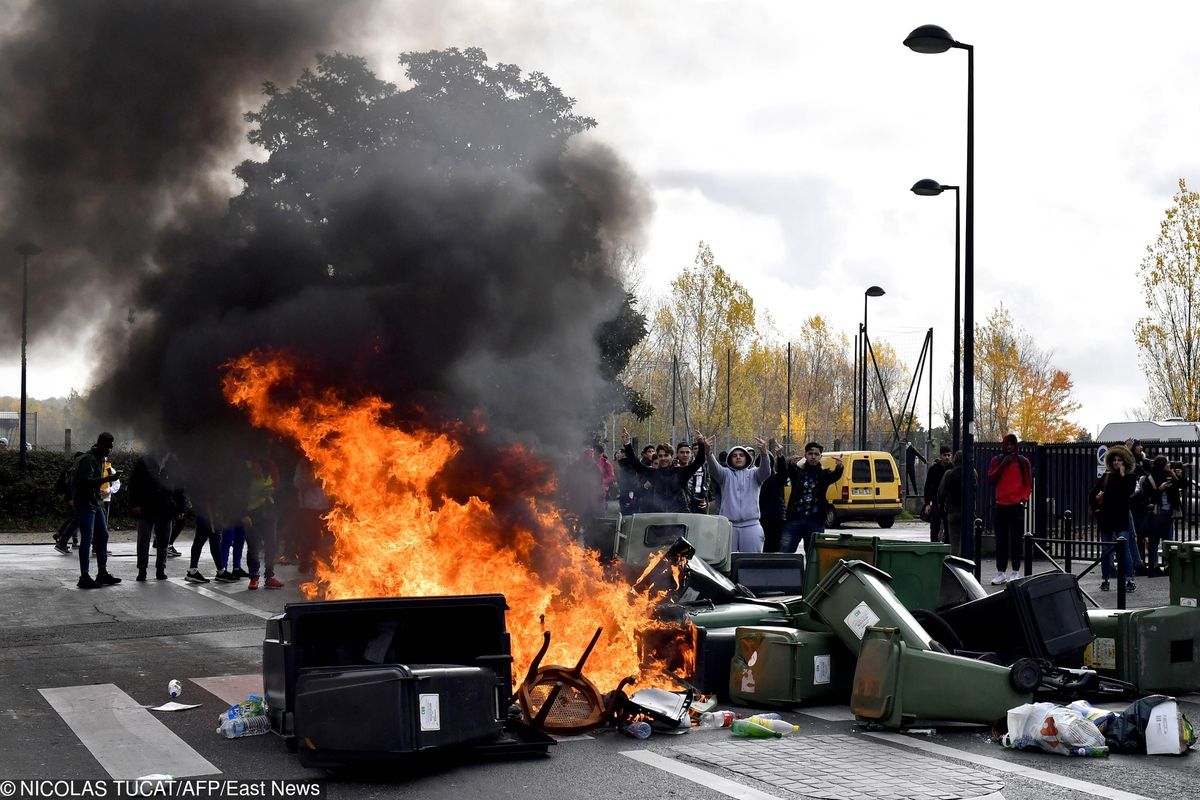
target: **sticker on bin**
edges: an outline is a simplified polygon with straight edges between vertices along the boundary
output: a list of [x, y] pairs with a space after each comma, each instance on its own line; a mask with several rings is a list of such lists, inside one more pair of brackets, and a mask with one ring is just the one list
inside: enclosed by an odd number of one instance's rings
[[865, 634], [866, 629], [876, 624], [881, 618], [863, 601], [854, 608], [844, 621], [847, 626], [854, 632], [857, 638], [861, 640]]
[[828, 655], [816, 655], [814, 659], [813, 685], [829, 684], [831, 681], [831, 657]]
[[440, 703], [438, 694], [419, 694], [420, 731], [440, 731]]
[[1191, 597], [1180, 597], [1180, 607], [1186, 607], [1197, 608], [1197, 598]]
[[1085, 665], [1091, 668], [1112, 670], [1116, 670], [1116, 639], [1107, 637], [1098, 637], [1085, 649], [1084, 660]]

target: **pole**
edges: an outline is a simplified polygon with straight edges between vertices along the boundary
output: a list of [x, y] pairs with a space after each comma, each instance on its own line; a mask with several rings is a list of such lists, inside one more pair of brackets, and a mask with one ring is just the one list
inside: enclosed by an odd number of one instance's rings
[[955, 251], [954, 312], [954, 347], [953, 388], [952, 450], [956, 451], [960, 448], [961, 396], [962, 389], [961, 380], [961, 312], [960, 307], [961, 289], [960, 285], [961, 271], [961, 224], [960, 191], [956, 185], [954, 188], [956, 200]]
[[787, 384], [786, 411], [787, 411], [784, 443], [785, 453], [787, 453], [791, 442], [791, 399], [792, 377], [792, 366], [791, 345], [790, 340], [787, 344], [786, 356], [787, 360]]
[[726, 435], [732, 442], [731, 435], [731, 382], [732, 360], [732, 352], [731, 348], [727, 348], [726, 383]]
[[862, 411], [860, 449], [866, 450], [867, 438], [867, 420], [869, 407], [867, 389], [867, 361], [869, 350], [868, 325], [868, 305], [869, 297], [864, 291], [863, 343], [863, 377], [861, 403]]
[[852, 398], [852, 416], [851, 445], [853, 448], [853, 442], [857, 440], [859, 410], [858, 409], [858, 393], [857, 386], [859, 370], [859, 359], [861, 346], [859, 336], [856, 334], [854, 341], [854, 375], [855, 387]]
[[676, 439], [676, 400], [678, 392], [678, 362], [677, 355], [673, 355], [672, 360], [672, 386], [671, 409], [671, 440], [672, 446]]
[[965, 227], [964, 316], [963, 324], [964, 332], [963, 373], [962, 379], [963, 399], [962, 409], [963, 417], [962, 441], [963, 461], [962, 500], [963, 524], [969, 526], [976, 516], [975, 499], [975, 484], [972, 479], [974, 467], [975, 368], [974, 359], [974, 185], [973, 169], [974, 165], [974, 101], [973, 78], [973, 45], [960, 45], [967, 50], [968, 62], [966, 198]]
[[932, 405], [933, 375], [934, 371], [933, 364], [933, 328], [930, 328], [928, 333], [929, 339], [929, 370], [928, 379], [927, 416], [928, 414], [926, 445], [926, 458], [929, 459], [934, 455], [931, 450], [932, 438]]
[[27, 424], [26, 420], [27, 410], [27, 334], [28, 294], [27, 290], [28, 278], [27, 274], [29, 253], [23, 253], [22, 286], [21, 364], [20, 387], [20, 410], [18, 452], [18, 468], [20, 473], [24, 474], [27, 469], [27, 456], [25, 444], [27, 437]]

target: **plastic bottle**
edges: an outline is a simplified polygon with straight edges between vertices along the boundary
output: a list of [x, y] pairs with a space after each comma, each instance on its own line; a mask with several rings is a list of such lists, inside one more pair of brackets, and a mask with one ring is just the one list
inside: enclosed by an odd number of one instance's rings
[[736, 735], [749, 738], [782, 738], [782, 733], [778, 733], [771, 729], [762, 725], [748, 720], [742, 719], [733, 721], [730, 727], [731, 732]]
[[261, 716], [266, 714], [266, 706], [261, 696], [250, 694], [246, 700], [231, 706], [226, 710], [223, 716], [229, 719], [233, 719], [241, 717]]
[[777, 719], [768, 719], [757, 715], [748, 719], [747, 722], [754, 723], [771, 730], [778, 735], [788, 735], [799, 730], [799, 726]]
[[269, 717], [263, 715], [222, 719], [217, 732], [228, 738], [237, 738], [268, 733], [271, 729]]
[[751, 718], [755, 718], [767, 720], [777, 720], [781, 719], [781, 714], [774, 712], [767, 712], [763, 713], [757, 713], [750, 715]]
[[1071, 754], [1075, 756], [1094, 758], [1109, 758], [1109, 748], [1106, 746], [1089, 746], [1085, 747], [1072, 748]]
[[735, 718], [734, 712], [725, 710], [717, 710], [719, 711], [707, 712], [700, 714], [699, 719], [699, 727], [703, 728], [712, 729], [725, 728], [730, 726]]
[[623, 727], [622, 732], [633, 738], [642, 740], [647, 739], [651, 736], [652, 729], [650, 723], [643, 721], [638, 721]]

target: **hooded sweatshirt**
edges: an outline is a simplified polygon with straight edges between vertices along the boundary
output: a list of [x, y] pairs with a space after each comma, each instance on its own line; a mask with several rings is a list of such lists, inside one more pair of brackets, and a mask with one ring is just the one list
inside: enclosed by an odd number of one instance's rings
[[[735, 526], [741, 523], [757, 523], [759, 519], [759, 488], [770, 477], [773, 467], [773, 459], [764, 457], [758, 466], [738, 469], [721, 465], [710, 451], [706, 455], [707, 466], [711, 474], [722, 490], [721, 514], [729, 519]], [[749, 452], [747, 448], [739, 446], [730, 449], [729, 456], [738, 450], [743, 451], [749, 460]]]
[[[1019, 450], [1011, 454], [1003, 454], [995, 456], [990, 460], [987, 472], [988, 481], [995, 487], [995, 501], [997, 505], [1004, 506], [1018, 505], [1029, 499], [1032, 489], [1031, 465], [1028, 459], [1020, 454]], [[1019, 440], [1015, 434], [1011, 433], [1004, 437], [1005, 444], [1011, 442], [1019, 447]]]

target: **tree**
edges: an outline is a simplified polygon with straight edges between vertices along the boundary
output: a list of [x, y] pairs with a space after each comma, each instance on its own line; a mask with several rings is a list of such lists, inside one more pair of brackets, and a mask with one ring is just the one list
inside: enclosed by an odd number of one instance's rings
[[1148, 386], [1147, 404], [1157, 417], [1176, 416], [1191, 420], [1200, 419], [1200, 374], [1196, 359], [1200, 357], [1200, 194], [1188, 190], [1183, 178], [1173, 199], [1174, 205], [1166, 211], [1157, 240], [1148, 248], [1139, 270], [1148, 315], [1135, 323], [1134, 334]]

